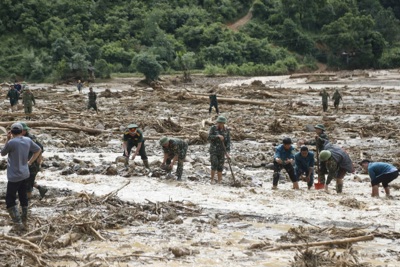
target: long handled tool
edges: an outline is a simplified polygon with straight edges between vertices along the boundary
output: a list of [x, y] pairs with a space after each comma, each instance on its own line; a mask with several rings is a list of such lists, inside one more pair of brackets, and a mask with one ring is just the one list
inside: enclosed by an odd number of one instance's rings
[[320, 163], [319, 158], [319, 153], [318, 146], [316, 150], [317, 156], [317, 171], [318, 179], [318, 183], [314, 183], [315, 189], [318, 190], [322, 189], [324, 188], [324, 184], [320, 183], [320, 176], [319, 167]]
[[[236, 184], [236, 182], [234, 174], [232, 170], [231, 163], [231, 161], [229, 157], [227, 157], [227, 161], [232, 175], [233, 183], [234, 184]], [[224, 142], [221, 140], [222, 145], [224, 150], [225, 155], [227, 154]]]

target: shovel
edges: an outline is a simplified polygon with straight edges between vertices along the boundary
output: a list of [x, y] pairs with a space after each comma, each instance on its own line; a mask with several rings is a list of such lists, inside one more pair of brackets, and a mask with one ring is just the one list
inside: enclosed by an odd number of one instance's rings
[[[233, 182], [232, 185], [236, 185], [236, 182], [234, 174], [232, 170], [231, 163], [231, 161], [229, 157], [227, 157], [227, 161], [230, 169], [230, 171], [232, 175]], [[224, 142], [221, 140], [222, 145], [224, 150], [225, 155], [227, 154]]]
[[319, 167], [319, 151], [317, 147], [317, 169], [318, 179], [318, 183], [314, 183], [315, 189], [317, 190], [324, 189], [324, 184], [320, 183]]

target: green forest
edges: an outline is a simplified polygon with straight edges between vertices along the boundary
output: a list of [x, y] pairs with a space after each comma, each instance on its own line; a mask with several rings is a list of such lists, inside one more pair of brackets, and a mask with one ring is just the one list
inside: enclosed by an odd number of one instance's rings
[[[182, 0], [0, 0], [0, 80], [55, 81], [74, 79], [87, 79], [92, 71], [97, 78], [109, 78], [112, 73], [142, 73], [148, 81], [157, 79], [159, 75], [180, 72], [185, 73], [195, 69], [210, 75], [221, 72], [230, 75], [272, 75], [315, 70], [318, 63], [326, 64], [331, 70], [363, 68], [395, 68], [400, 66], [400, 1], [395, 0]], [[247, 14], [250, 10], [253, 16], [250, 21], [237, 31], [231, 30], [227, 26]]]

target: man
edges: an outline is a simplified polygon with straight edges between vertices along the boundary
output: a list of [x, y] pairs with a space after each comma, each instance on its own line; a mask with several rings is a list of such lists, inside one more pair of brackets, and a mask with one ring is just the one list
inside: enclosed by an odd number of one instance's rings
[[336, 179], [336, 193], [342, 193], [343, 189], [343, 179], [346, 173], [347, 172], [351, 173], [355, 171], [354, 170], [352, 162], [348, 154], [340, 147], [326, 142], [324, 145], [324, 150], [320, 151], [319, 157], [320, 161], [325, 162], [327, 167], [328, 175], [327, 180], [325, 186], [325, 190], [328, 191], [328, 186], [332, 179]]
[[209, 132], [208, 139], [210, 142], [210, 146], [209, 150], [210, 154], [211, 170], [211, 184], [214, 184], [214, 179], [215, 173], [217, 171], [218, 183], [221, 183], [222, 179], [222, 173], [225, 160], [225, 156], [229, 159], [230, 145], [230, 134], [229, 129], [225, 126], [226, 118], [222, 116], [219, 116], [216, 121], [216, 125], [211, 126]]
[[381, 182], [387, 197], [390, 197], [390, 192], [389, 183], [395, 179], [399, 176], [399, 172], [397, 168], [390, 164], [382, 162], [372, 162], [368, 160], [362, 160], [360, 164], [365, 171], [368, 171], [371, 181], [372, 188], [372, 192], [371, 197], [379, 197], [379, 185]]
[[[40, 169], [40, 165], [42, 161], [43, 146], [42, 145], [37, 139], [35, 136], [29, 133], [30, 128], [28, 127], [26, 123], [20, 122], [23, 128], [22, 135], [29, 138], [36, 144], [41, 148], [41, 152], [37, 159], [29, 166], [29, 171], [30, 175], [27, 182], [27, 192], [28, 198], [29, 200], [32, 196], [33, 188], [34, 188], [38, 189], [41, 197], [42, 199], [48, 191], [47, 187], [38, 185], [35, 181], [36, 176]], [[32, 153], [30, 152], [28, 157], [30, 158], [32, 157]]]
[[307, 182], [308, 190], [310, 190], [313, 184], [314, 178], [314, 153], [308, 150], [307, 146], [302, 146], [300, 150], [300, 152], [296, 153], [294, 157], [295, 161], [295, 178], [297, 183], [300, 179], [301, 174], [306, 176], [305, 181]]
[[29, 87], [27, 85], [22, 95], [22, 100], [24, 107], [24, 111], [26, 115], [26, 119], [29, 120], [31, 119], [30, 115], [32, 112], [32, 106], [36, 104], [35, 101], [34, 95], [32, 93]]
[[[27, 225], [28, 215], [28, 201], [26, 185], [29, 174], [29, 166], [33, 164], [41, 152], [40, 147], [27, 137], [22, 136], [23, 126], [19, 123], [15, 123], [11, 126], [11, 130], [7, 135], [7, 140], [5, 146], [1, 151], [1, 155], [4, 156], [8, 155], [7, 172], [7, 180], [8, 178], [6, 197], [6, 207], [18, 231], [19, 230], [25, 230]], [[22, 214], [21, 217], [16, 203], [17, 193], [22, 210]], [[30, 152], [33, 153], [31, 158], [28, 157]]]
[[322, 96], [322, 102], [323, 108], [323, 112], [326, 112], [328, 107], [328, 100], [330, 97], [328, 93], [327, 93], [325, 89], [323, 89], [322, 92], [321, 91], [319, 95]]
[[81, 93], [81, 91], [83, 87], [83, 82], [82, 84], [81, 80], [78, 80], [77, 87], [79, 93]]
[[7, 99], [8, 97], [10, 102], [11, 108], [11, 112], [16, 111], [17, 109], [17, 107], [19, 95], [18, 91], [16, 90], [14, 86], [11, 85], [9, 90], [7, 94]]
[[158, 141], [162, 147], [164, 155], [163, 161], [161, 167], [163, 169], [168, 171], [172, 170], [175, 162], [178, 161], [176, 173], [177, 178], [178, 182], [182, 180], [183, 167], [183, 163], [187, 153], [188, 145], [186, 142], [180, 139], [174, 138], [163, 137]]
[[294, 172], [293, 164], [295, 151], [292, 145], [292, 140], [289, 138], [283, 138], [283, 144], [276, 147], [273, 164], [274, 164], [273, 185], [272, 189], [276, 191], [279, 180], [280, 175], [279, 174], [282, 168], [286, 170], [293, 184], [293, 189], [299, 189], [298, 182], [295, 177]]
[[337, 112], [340, 102], [341, 99], [342, 101], [342, 97], [338, 90], [337, 88], [332, 97], [332, 99], [334, 102], [334, 106]]
[[123, 137], [123, 147], [124, 151], [123, 156], [125, 156], [129, 161], [129, 158], [131, 151], [133, 147], [137, 147], [131, 159], [134, 160], [135, 158], [138, 154], [140, 155], [142, 160], [145, 167], [145, 168], [150, 169], [149, 163], [148, 162], [148, 158], [146, 154], [143, 133], [139, 128], [138, 130], [138, 125], [136, 124], [129, 124], [126, 131], [124, 132]]
[[97, 95], [94, 91], [93, 93], [93, 88], [91, 87], [89, 88], [88, 99], [88, 109], [89, 111], [92, 107], [96, 112], [98, 115], [97, 102], [96, 104], [97, 96]]
[[208, 93], [210, 93], [209, 98], [210, 101], [209, 106], [210, 104], [209, 109], [209, 114], [211, 114], [212, 108], [213, 107], [215, 107], [215, 109], [218, 116], [219, 114], [218, 104], [216, 92], [213, 90], [212, 90]]

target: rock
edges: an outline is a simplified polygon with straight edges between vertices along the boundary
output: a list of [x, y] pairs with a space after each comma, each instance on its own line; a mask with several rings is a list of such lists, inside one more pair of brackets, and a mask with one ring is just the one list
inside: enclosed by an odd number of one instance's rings
[[170, 250], [174, 256], [177, 257], [187, 256], [190, 255], [199, 254], [199, 251], [197, 250], [191, 250], [187, 248], [171, 247], [173, 248], [169, 248], [169, 252]]
[[119, 156], [115, 159], [115, 163], [124, 163], [124, 164], [128, 162], [128, 158], [124, 156]]
[[308, 125], [305, 125], [305, 131], [308, 132], [314, 132], [315, 130], [314, 126], [310, 124], [306, 124]]
[[77, 174], [82, 175], [86, 175], [90, 174], [90, 171], [87, 169], [81, 169], [77, 171]]
[[68, 168], [66, 168], [61, 171], [61, 175], [69, 175], [74, 173], [72, 169], [73, 168], [66, 167]]
[[152, 221], [158, 221], [159, 219], [158, 215], [152, 214], [153, 215], [149, 215], [147, 218], [147, 220]]
[[117, 169], [116, 168], [112, 166], [108, 166], [106, 170], [106, 173], [104, 174], [109, 175], [117, 175], [118, 173]]

